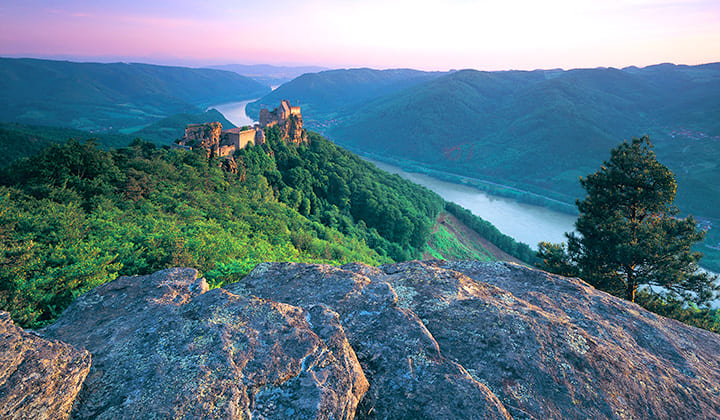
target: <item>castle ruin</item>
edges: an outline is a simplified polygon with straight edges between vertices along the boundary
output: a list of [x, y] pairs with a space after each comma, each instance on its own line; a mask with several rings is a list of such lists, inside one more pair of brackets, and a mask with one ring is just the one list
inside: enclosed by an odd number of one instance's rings
[[236, 128], [223, 130], [220, 122], [212, 122], [208, 123], [194, 124], [186, 126], [185, 133], [182, 139], [178, 141], [175, 147], [191, 150], [202, 148], [206, 150], [208, 157], [213, 156], [217, 156], [222, 157], [232, 155], [235, 151], [243, 149], [249, 144], [262, 144], [265, 138], [263, 130], [257, 126], [248, 129]]
[[280, 128], [283, 140], [294, 143], [299, 144], [307, 141], [307, 136], [303, 126], [301, 111], [300, 106], [292, 106], [288, 100], [282, 100], [280, 106], [271, 111], [266, 108], [261, 109], [259, 115], [259, 123], [260, 127], [264, 128], [276, 126]]
[[282, 100], [280, 106], [271, 112], [267, 108], [263, 108], [260, 110], [259, 117], [260, 126], [263, 128], [279, 124], [283, 124], [293, 116], [301, 118], [301, 108], [298, 106], [293, 107], [288, 100]]
[[271, 111], [266, 108], [261, 109], [259, 116], [259, 123], [250, 128], [235, 128], [223, 130], [220, 122], [215, 122], [187, 125], [182, 139], [178, 140], [174, 147], [192, 150], [202, 148], [206, 150], [208, 157], [215, 156], [221, 157], [232, 156], [235, 152], [244, 148], [250, 144], [259, 145], [265, 142], [264, 128], [276, 126], [280, 128], [283, 140], [299, 144], [307, 139], [306, 133], [302, 125], [301, 110], [299, 106], [291, 106], [289, 101], [282, 100], [280, 106]]

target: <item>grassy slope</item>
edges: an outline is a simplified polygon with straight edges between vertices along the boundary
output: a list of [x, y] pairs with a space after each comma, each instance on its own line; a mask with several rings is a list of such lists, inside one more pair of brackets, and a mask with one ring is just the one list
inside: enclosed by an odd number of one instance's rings
[[438, 216], [429, 238], [426, 251], [422, 254], [424, 258], [433, 258], [451, 260], [466, 260], [470, 259], [481, 261], [508, 261], [520, 264], [526, 264], [501, 250], [495, 245], [463, 223], [450, 213], [441, 212]]
[[[52, 144], [36, 155], [0, 170], [0, 259], [9, 263], [0, 265], [0, 306], [25, 326], [39, 326], [52, 320], [75, 296], [117, 276], [148, 273], [167, 267], [180, 265], [198, 268], [215, 284], [236, 280], [261, 261], [296, 261], [338, 263], [357, 261], [375, 264], [420, 257], [420, 251], [431, 241], [448, 258], [492, 260], [493, 254], [474, 241], [473, 233], [446, 214], [439, 219], [444, 225], [432, 236], [429, 227], [444, 205], [442, 199], [430, 191], [381, 170], [312, 133], [311, 145], [290, 146], [269, 136], [266, 145], [245, 149], [235, 157], [244, 168], [236, 174], [220, 171], [216, 161], [208, 161], [203, 154], [174, 149], [158, 149], [150, 143], [136, 142], [129, 148], [104, 151], [89, 143]], [[422, 237], [409, 238], [403, 222], [416, 229]], [[335, 190], [346, 191], [341, 201]]]
[[[137, 137], [156, 140], [146, 134], [155, 132], [161, 143], [166, 143], [166, 137], [162, 137], [163, 133], [173, 130], [181, 132], [185, 124], [193, 122], [192, 118], [203, 117], [196, 115], [179, 115], [164, 120], [145, 129], [129, 135], [98, 135], [68, 128], [28, 126], [4, 123], [0, 125], [0, 143], [6, 149], [2, 155], [5, 159], [0, 166], [5, 166], [17, 158], [33, 155], [49, 144], [61, 143], [72, 137], [80, 141], [98, 137], [98, 143], [105, 147], [117, 148], [126, 146]], [[520, 261], [501, 250], [448, 213], [442, 212], [438, 217], [432, 233], [428, 239], [428, 252], [424, 253], [425, 257], [452, 259], [475, 259], [480, 260], [497, 259], [511, 261]], [[212, 110], [205, 115], [215, 118]]]

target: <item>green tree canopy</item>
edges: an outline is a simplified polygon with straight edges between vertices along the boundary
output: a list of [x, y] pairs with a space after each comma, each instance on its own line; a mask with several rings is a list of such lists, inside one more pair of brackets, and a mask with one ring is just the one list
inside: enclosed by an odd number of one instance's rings
[[645, 136], [630, 143], [624, 142], [611, 151], [611, 158], [596, 172], [579, 181], [587, 193], [585, 199], [576, 203], [581, 214], [575, 224], [576, 232], [568, 234], [567, 253], [562, 257], [564, 250], [561, 246], [541, 242], [539, 256], [543, 261], [546, 269], [564, 274], [575, 273], [596, 287], [634, 302], [638, 286], [645, 285], [656, 288], [650, 290], [666, 292], [676, 298], [680, 297], [698, 303], [707, 302], [712, 296], [713, 278], [699, 271], [698, 262], [703, 254], [691, 250], [691, 246], [703, 238], [704, 232], [698, 230], [693, 217], [679, 218], [677, 209], [672, 205], [677, 187], [673, 173], [656, 159], [649, 138]]

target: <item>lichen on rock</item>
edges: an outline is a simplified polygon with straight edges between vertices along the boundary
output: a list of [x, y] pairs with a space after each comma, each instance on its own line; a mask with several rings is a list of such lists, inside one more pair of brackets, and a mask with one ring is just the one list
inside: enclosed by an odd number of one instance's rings
[[94, 356], [93, 365], [73, 412], [74, 418], [280, 418], [291, 411], [296, 418], [352, 418], [358, 402], [367, 389], [365, 376], [335, 314], [321, 306], [306, 309], [249, 296], [239, 296], [222, 289], [207, 290], [207, 285], [192, 269], [169, 269], [147, 276], [125, 277], [106, 284], [81, 297], [69, 307], [57, 322], [44, 330], [47, 335], [87, 348]]
[[91, 358], [88, 352], [55, 340], [50, 340], [15, 326], [7, 312], [0, 311], [0, 419], [41, 419], [55, 420], [67, 418], [77, 395], [90, 368]]

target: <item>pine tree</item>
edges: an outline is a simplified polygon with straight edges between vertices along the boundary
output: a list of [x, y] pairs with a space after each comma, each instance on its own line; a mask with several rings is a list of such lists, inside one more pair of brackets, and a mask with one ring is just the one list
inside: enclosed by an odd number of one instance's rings
[[657, 161], [648, 136], [626, 142], [611, 151], [611, 156], [597, 172], [579, 180], [587, 193], [585, 199], [576, 203], [581, 214], [575, 224], [577, 233], [568, 234], [568, 260], [577, 270], [579, 276], [596, 287], [634, 302], [637, 289], [641, 285], [658, 286], [674, 295], [700, 303], [707, 301], [712, 295], [714, 279], [704, 273], [699, 273], [697, 264], [703, 254], [691, 250], [691, 246], [703, 238], [704, 232], [698, 230], [692, 217], [677, 218], [678, 210], [672, 205], [677, 187], [673, 172]]

